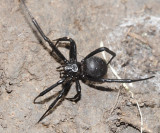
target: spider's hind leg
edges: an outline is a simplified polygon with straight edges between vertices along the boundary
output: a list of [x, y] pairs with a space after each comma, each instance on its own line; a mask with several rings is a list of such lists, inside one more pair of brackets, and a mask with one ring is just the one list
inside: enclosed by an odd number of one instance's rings
[[93, 51], [85, 57], [82, 61], [83, 61], [95, 55], [96, 54], [101, 52], [104, 51], [110, 54], [111, 55], [112, 55], [111, 59], [108, 61], [107, 65], [111, 62], [116, 55], [114, 52], [109, 49], [105, 47], [100, 47], [102, 48], [99, 48]]
[[100, 79], [86, 78], [91, 81], [105, 83], [103, 82], [113, 83], [111, 82], [122, 83], [129, 83], [141, 81], [147, 80], [155, 77], [156, 76], [152, 76], [150, 77], [138, 79]]

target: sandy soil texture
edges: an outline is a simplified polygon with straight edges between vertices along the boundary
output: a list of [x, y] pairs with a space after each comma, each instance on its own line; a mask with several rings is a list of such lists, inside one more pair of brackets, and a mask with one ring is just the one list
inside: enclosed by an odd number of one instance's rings
[[[86, 55], [95, 49], [100, 47], [100, 43], [114, 51], [117, 55], [112, 62], [111, 65], [117, 72], [120, 77], [125, 78], [143, 78], [155, 75], [155, 78], [145, 81], [128, 84], [129, 88], [134, 94], [135, 99], [131, 98], [131, 94], [122, 87], [122, 84], [114, 83], [95, 84], [102, 87], [96, 88], [81, 82], [82, 92], [82, 99], [76, 104], [70, 101], [64, 100], [47, 116], [38, 124], [36, 123], [54, 99], [54, 97], [62, 88], [60, 85], [39, 100], [45, 101], [40, 104], [34, 104], [33, 100], [39, 93], [59, 80], [59, 73], [55, 69], [60, 65], [50, 53], [51, 50], [47, 43], [41, 42], [39, 38], [28, 23], [22, 8], [21, 9], [19, 0], [1, 0], [0, 9], [0, 101], [0, 133], [92, 133], [139, 133], [141, 128], [142, 121], [140, 121], [140, 116], [136, 102], [138, 102], [143, 116], [143, 131], [147, 133], [160, 133], [160, 41], [160, 0], [33, 0], [26, 0], [26, 4], [36, 19], [47, 36], [52, 40], [61, 37], [68, 36], [72, 38], [76, 41], [78, 52], [78, 61], [82, 60]], [[74, 96], [76, 92], [75, 83], [71, 87], [67, 97]], [[67, 58], [68, 56], [68, 50], [62, 47], [58, 47]], [[109, 67], [107, 78], [116, 78]], [[116, 100], [119, 92], [118, 101]]]

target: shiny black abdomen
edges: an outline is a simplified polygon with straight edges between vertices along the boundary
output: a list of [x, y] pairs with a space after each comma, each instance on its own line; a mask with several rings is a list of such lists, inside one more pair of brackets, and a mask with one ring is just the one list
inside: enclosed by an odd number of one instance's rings
[[107, 66], [106, 62], [102, 59], [98, 57], [94, 56], [92, 57], [91, 57], [87, 59], [83, 62], [83, 69], [84, 75], [89, 76], [87, 77], [96, 78], [94, 79], [98, 78], [102, 78], [107, 72]]

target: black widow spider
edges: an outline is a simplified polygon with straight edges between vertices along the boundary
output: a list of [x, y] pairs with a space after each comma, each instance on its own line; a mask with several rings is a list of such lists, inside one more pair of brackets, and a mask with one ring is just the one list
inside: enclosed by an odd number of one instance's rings
[[[77, 93], [74, 97], [65, 99], [72, 101], [77, 102], [80, 100], [81, 96], [81, 87], [79, 81], [80, 80], [84, 81], [85, 80], [104, 83], [102, 82], [109, 82], [109, 83], [113, 82], [124, 83], [128, 83], [140, 81], [149, 79], [155, 77], [153, 76], [147, 78], [139, 79], [105, 79], [103, 78], [104, 76], [107, 72], [107, 67], [108, 65], [116, 55], [114, 52], [105, 47], [102, 47], [95, 50], [89, 54], [80, 62], [77, 61], [77, 53], [76, 44], [74, 40], [72, 38], [64, 37], [53, 40], [54, 41], [56, 41], [55, 45], [44, 33], [35, 19], [31, 14], [26, 5], [25, 4], [24, 0], [21, 0], [21, 2], [30, 18], [31, 18], [32, 22], [42, 37], [49, 45], [52, 48], [52, 52], [55, 52], [58, 57], [63, 61], [63, 65], [57, 68], [60, 72], [61, 78], [59, 81], [40, 93], [34, 100], [34, 103], [36, 103], [36, 99], [44, 95], [59, 85], [65, 83], [65, 82], [70, 84], [71, 82], [75, 82], [76, 84], [76, 89]], [[56, 46], [59, 42], [63, 42], [64, 41], [68, 41], [70, 45], [69, 60], [66, 59]], [[67, 92], [69, 90], [64, 87], [59, 93], [57, 97], [51, 104], [46, 111], [39, 120], [38, 124], [44, 117]], [[102, 52], [103, 50], [113, 56], [112, 57], [108, 62], [106, 62], [102, 59], [93, 55]]]

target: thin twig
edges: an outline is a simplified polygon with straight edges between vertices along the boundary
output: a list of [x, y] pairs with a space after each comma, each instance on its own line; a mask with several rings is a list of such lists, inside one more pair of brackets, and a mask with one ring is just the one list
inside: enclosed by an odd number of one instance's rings
[[134, 95], [132, 91], [129, 91], [129, 93], [130, 93], [132, 98], [135, 99], [136, 103], [139, 113], [141, 121], [141, 131], [140, 129], [141, 133], [143, 132], [143, 118], [141, 110], [138, 102], [134, 97]]

